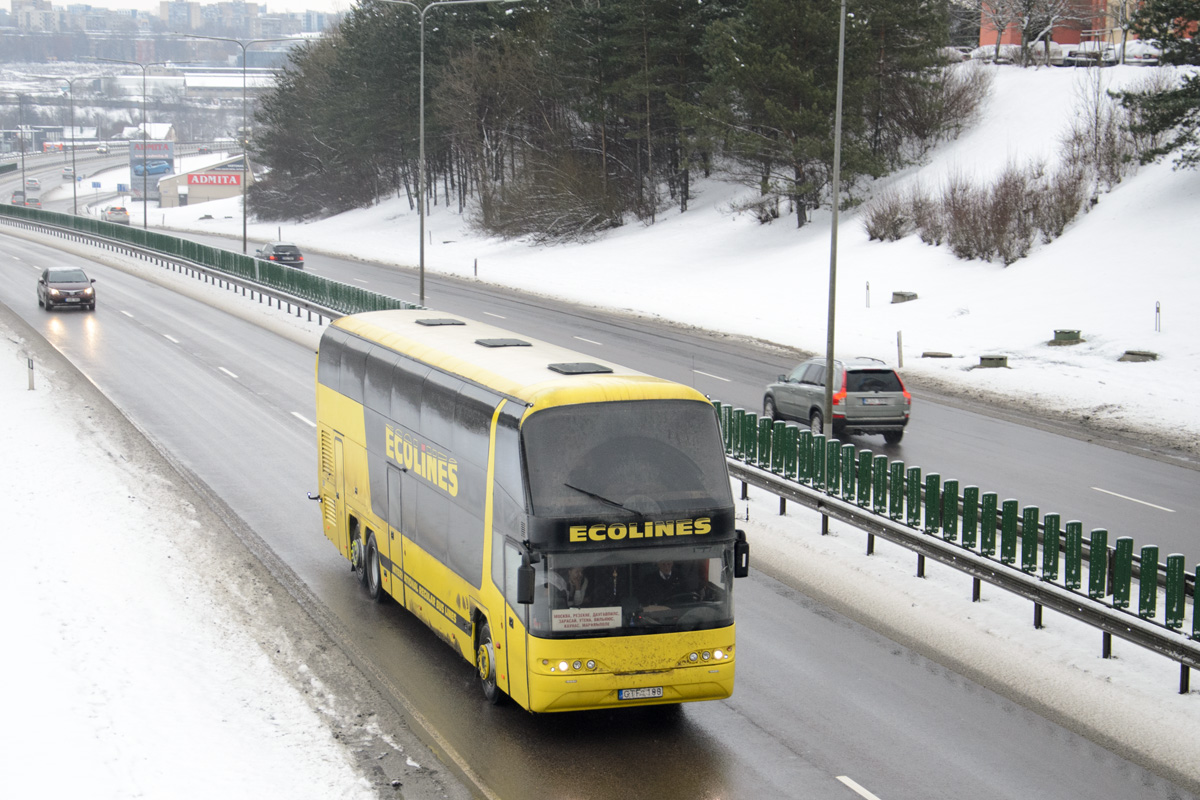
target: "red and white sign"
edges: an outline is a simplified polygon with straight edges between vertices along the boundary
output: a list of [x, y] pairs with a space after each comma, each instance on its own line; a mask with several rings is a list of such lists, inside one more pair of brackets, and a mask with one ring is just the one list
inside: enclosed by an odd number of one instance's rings
[[241, 175], [229, 173], [189, 173], [187, 176], [187, 185], [213, 186], [239, 186], [241, 183]]

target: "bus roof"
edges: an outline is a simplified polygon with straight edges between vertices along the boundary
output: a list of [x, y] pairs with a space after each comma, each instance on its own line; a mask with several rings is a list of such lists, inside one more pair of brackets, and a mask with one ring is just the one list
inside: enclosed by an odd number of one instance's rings
[[360, 337], [536, 407], [619, 400], [664, 399], [684, 399], [708, 402], [704, 395], [690, 387], [642, 373], [602, 359], [451, 314], [423, 309], [407, 309], [367, 312], [338, 318], [331, 324]]

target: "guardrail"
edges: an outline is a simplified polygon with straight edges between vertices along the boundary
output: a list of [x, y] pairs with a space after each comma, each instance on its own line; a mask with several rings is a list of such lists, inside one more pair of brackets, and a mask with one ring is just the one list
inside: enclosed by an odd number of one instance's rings
[[17, 206], [0, 204], [0, 219], [24, 224], [55, 235], [71, 234], [110, 249], [124, 249], [128, 254], [175, 265], [211, 280], [277, 299], [288, 304], [317, 311], [320, 317], [399, 308], [415, 308], [414, 304], [325, 278], [305, 271], [129, 225], [112, 223], [98, 219]]
[[[920, 577], [927, 557], [973, 576], [973, 599], [978, 600], [983, 581], [1034, 602], [1034, 625], [1041, 628], [1042, 608], [1050, 608], [1102, 630], [1102, 656], [1110, 657], [1112, 635], [1151, 650], [1180, 663], [1180, 693], [1188, 693], [1190, 668], [1200, 668], [1200, 619], [1192, 603], [1191, 634], [1185, 634], [1188, 594], [1194, 595], [1196, 572], [1187, 573], [1183, 555], [1172, 554], [1160, 565], [1158, 547], [1145, 545], [1137, 557], [1132, 537], [1118, 537], [1110, 548], [1106, 529], [1095, 529], [1085, 538], [1080, 521], [1062, 521], [1060, 516], [968, 486], [960, 489], [959, 483], [877, 454], [716, 401], [731, 473], [746, 489], [751, 484], [781, 497], [781, 514], [788, 499], [867, 532], [867, 554], [872, 554], [876, 535], [916, 552]], [[88, 218], [0, 204], [0, 219], [132, 254], [249, 293], [318, 312], [318, 318], [417, 305], [248, 256], [154, 232]], [[1136, 614], [1130, 610], [1136, 580], [1138, 602]]]
[[[878, 535], [917, 553], [917, 576], [924, 575], [924, 559], [931, 558], [973, 576], [973, 599], [978, 601], [983, 580], [1034, 602], [1034, 626], [1040, 628], [1044, 606], [1101, 629], [1103, 657], [1110, 657], [1113, 635], [1180, 662], [1180, 694], [1189, 692], [1189, 668], [1200, 668], [1200, 618], [1192, 603], [1190, 634], [1184, 633], [1190, 593], [1194, 596], [1195, 572], [1187, 573], [1183, 554], [1171, 554], [1159, 565], [1159, 547], [1146, 544], [1137, 558], [1132, 537], [1118, 537], [1110, 548], [1106, 529], [1094, 529], [1085, 539], [1082, 524], [1051, 513], [968, 486], [960, 489], [959, 483], [905, 464], [809, 431], [716, 402], [732, 475], [743, 482], [743, 498], [750, 484], [780, 496], [782, 514], [786, 498], [866, 531], [868, 556]], [[1130, 608], [1137, 593], [1136, 613]]]

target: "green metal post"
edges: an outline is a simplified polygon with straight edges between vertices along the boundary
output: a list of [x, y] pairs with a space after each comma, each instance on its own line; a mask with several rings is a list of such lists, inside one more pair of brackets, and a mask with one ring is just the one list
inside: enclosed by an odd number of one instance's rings
[[857, 505], [862, 508], [869, 508], [871, 499], [871, 492], [873, 484], [872, 473], [873, 454], [869, 451], [863, 450], [858, 453], [857, 500]]
[[798, 461], [799, 433], [798, 429], [794, 426], [786, 426], [784, 434], [785, 438], [784, 457], [784, 476], [791, 480], [796, 480], [798, 472]]
[[904, 463], [900, 461], [892, 461], [890, 467], [890, 480], [889, 491], [890, 495], [889, 516], [893, 521], [901, 521], [903, 517], [904, 493]]
[[1091, 532], [1090, 543], [1089, 568], [1089, 598], [1098, 599], [1105, 597], [1108, 593], [1107, 585], [1108, 563], [1107, 530], [1101, 529], [1095, 529]]
[[981, 514], [980, 518], [981, 528], [980, 554], [988, 556], [994, 556], [996, 552], [996, 543], [998, 496], [994, 493], [984, 493], [981, 499]]
[[744, 416], [743, 441], [743, 447], [744, 451], [743, 458], [744, 463], [751, 465], [756, 465], [757, 461], [758, 445], [758, 423], [757, 414], [750, 412], [746, 412]]
[[979, 516], [979, 489], [976, 485], [963, 488], [962, 509], [962, 522], [961, 526], [963, 547], [973, 550], [976, 548]]
[[836, 439], [831, 437], [826, 443], [826, 480], [827, 484], [825, 488], [826, 493], [832, 495], [838, 495], [840, 491], [841, 465], [840, 459], [841, 453], [841, 443]]
[[825, 472], [826, 468], [825, 448], [826, 440], [824, 434], [812, 434], [812, 486], [818, 490], [824, 490], [826, 478]]
[[814, 447], [812, 431], [808, 429], [799, 430], [798, 439], [798, 478], [800, 482], [807, 484], [811, 483], [813, 474], [813, 460], [812, 455]]
[[734, 427], [733, 408], [725, 404], [721, 409], [722, 430], [726, 455], [732, 455], [734, 436], [733, 431]]
[[928, 534], [935, 534], [941, 526], [941, 479], [939, 473], [929, 473], [925, 479], [924, 516], [924, 532]]
[[1134, 543], [1132, 537], [1118, 537], [1114, 543], [1115, 552], [1114, 559], [1112, 594], [1114, 608], [1128, 608], [1130, 604], [1132, 575], [1132, 562]]
[[1167, 627], [1173, 629], [1182, 629], [1186, 607], [1186, 572], [1185, 557], [1181, 554], [1172, 554], [1167, 556], [1166, 563], [1166, 592], [1164, 610], [1164, 622]]
[[941, 509], [942, 523], [942, 535], [945, 540], [951, 542], [957, 541], [959, 520], [959, 498], [958, 494], [959, 484], [957, 480], [952, 479], [945, 481], [942, 492], [942, 505]]
[[906, 524], [911, 527], [916, 528], [920, 526], [921, 506], [921, 494], [922, 484], [920, 467], [910, 467], [907, 472], [906, 495], [907, 518]]
[[1042, 579], [1048, 581], [1057, 581], [1059, 572], [1059, 556], [1061, 544], [1061, 516], [1056, 513], [1047, 513], [1043, 521], [1043, 542]]
[[1065, 570], [1064, 585], [1067, 589], [1078, 590], [1082, 584], [1082, 552], [1083, 526], [1081, 521], [1074, 520], [1066, 523], [1065, 530]]
[[744, 449], [742, 441], [744, 428], [744, 422], [746, 414], [745, 410], [740, 408], [735, 408], [732, 412], [732, 433], [731, 450], [730, 454], [734, 459], [743, 460], [744, 454]]
[[770, 468], [773, 473], [780, 475], [784, 474], [787, 449], [787, 436], [786, 431], [788, 427], [783, 421], [775, 421], [772, 427], [770, 448], [771, 456], [771, 463]]
[[857, 472], [856, 465], [856, 449], [853, 444], [842, 444], [841, 460], [842, 466], [842, 499], [851, 502], [855, 501]]
[[1001, 514], [1001, 528], [1000, 557], [1001, 563], [1009, 565], [1016, 563], [1017, 524], [1019, 507], [1019, 502], [1014, 499], [1007, 499], [1002, 503]]
[[1031, 574], [1036, 573], [1037, 561], [1040, 508], [1034, 506], [1027, 506], [1023, 510], [1021, 533], [1021, 571]]
[[872, 473], [874, 486], [872, 491], [873, 503], [873, 512], [881, 516], [886, 514], [888, 509], [888, 463], [886, 455], [879, 455], [874, 458]]
[[1158, 585], [1158, 567], [1159, 547], [1152, 545], [1142, 547], [1139, 580], [1139, 616], [1144, 619], [1153, 619], [1157, 613]]

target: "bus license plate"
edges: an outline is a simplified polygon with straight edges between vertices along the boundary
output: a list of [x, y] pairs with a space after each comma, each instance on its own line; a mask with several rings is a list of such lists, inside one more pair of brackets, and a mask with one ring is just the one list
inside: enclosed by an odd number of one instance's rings
[[663, 695], [663, 687], [644, 687], [646, 688], [623, 689], [618, 691], [618, 699], [623, 700], [661, 698]]

